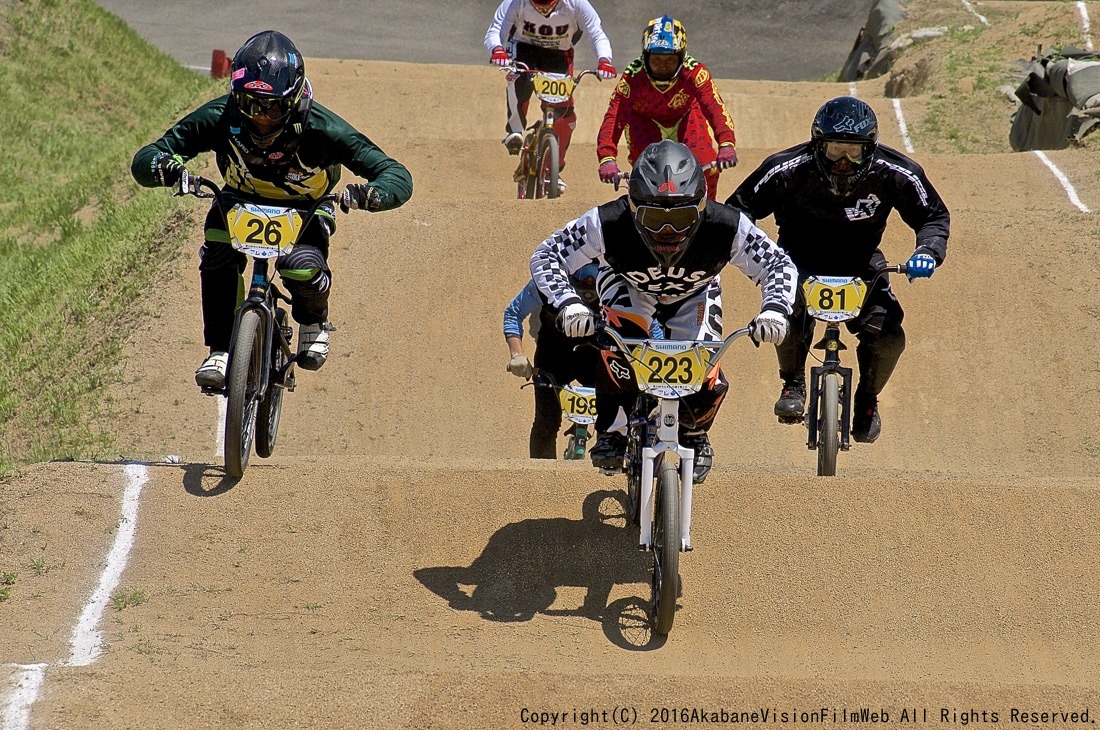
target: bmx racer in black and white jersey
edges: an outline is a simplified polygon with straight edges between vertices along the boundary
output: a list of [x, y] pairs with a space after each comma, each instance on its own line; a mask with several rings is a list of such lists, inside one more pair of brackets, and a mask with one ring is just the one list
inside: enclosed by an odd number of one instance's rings
[[[666, 140], [649, 145], [640, 155], [630, 175], [628, 194], [592, 209], [547, 238], [536, 249], [530, 261], [533, 279], [551, 307], [558, 311], [558, 323], [567, 337], [587, 337], [595, 330], [595, 317], [572, 286], [569, 275], [595, 258], [603, 265], [597, 289], [610, 326], [629, 337], [645, 337], [654, 318], [663, 326], [669, 339], [717, 341], [722, 339], [721, 270], [731, 263], [762, 288], [762, 308], [750, 324], [755, 341], [778, 343], [785, 337], [794, 300], [797, 272], [788, 255], [737, 209], [707, 200], [705, 174], [691, 151], [681, 143]], [[632, 373], [618, 355], [604, 351], [602, 357], [605, 366], [597, 371], [597, 441], [591, 452], [594, 466], [605, 469], [621, 469], [625, 444], [626, 417], [637, 394]], [[682, 399], [680, 442], [696, 451], [694, 480], [703, 482], [713, 463], [713, 452], [707, 434], [729, 385], [717, 368], [701, 392]]]

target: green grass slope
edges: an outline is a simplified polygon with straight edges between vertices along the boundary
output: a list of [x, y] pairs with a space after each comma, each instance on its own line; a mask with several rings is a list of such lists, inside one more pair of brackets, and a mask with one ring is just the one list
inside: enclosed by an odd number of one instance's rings
[[162, 261], [176, 255], [176, 203], [168, 195], [136, 190], [127, 170], [132, 154], [199, 99], [213, 96], [222, 84], [189, 71], [147, 43], [119, 19], [87, 0], [26, 0], [0, 6], [0, 194], [0, 476], [29, 461], [92, 456], [106, 441], [89, 425], [102, 406], [103, 385], [117, 374], [119, 344], [125, 333], [127, 315]]

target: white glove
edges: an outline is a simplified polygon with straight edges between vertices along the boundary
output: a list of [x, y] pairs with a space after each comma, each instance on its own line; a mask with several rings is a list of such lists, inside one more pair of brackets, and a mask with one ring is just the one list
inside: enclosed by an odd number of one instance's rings
[[785, 339], [788, 331], [788, 319], [782, 314], [769, 309], [758, 314], [749, 325], [751, 338], [758, 344], [764, 342], [779, 344]]
[[595, 331], [595, 319], [591, 310], [582, 303], [573, 303], [565, 306], [558, 315], [558, 325], [564, 335], [569, 338], [581, 338], [591, 336]]
[[531, 363], [527, 356], [522, 353], [516, 353], [510, 360], [507, 366], [507, 371], [518, 377], [526, 379], [531, 379], [533, 372], [533, 368]]

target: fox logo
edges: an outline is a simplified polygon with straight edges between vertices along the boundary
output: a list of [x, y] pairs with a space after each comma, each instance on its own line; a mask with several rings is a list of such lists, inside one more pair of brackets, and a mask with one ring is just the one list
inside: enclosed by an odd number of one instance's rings
[[857, 200], [854, 207], [845, 208], [845, 214], [848, 219], [852, 221], [869, 219], [873, 217], [881, 203], [880, 199], [874, 194], [870, 194], [868, 197]]

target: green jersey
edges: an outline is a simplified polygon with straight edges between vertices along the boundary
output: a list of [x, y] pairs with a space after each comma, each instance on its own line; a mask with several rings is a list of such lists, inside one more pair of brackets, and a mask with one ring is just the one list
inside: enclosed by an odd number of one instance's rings
[[259, 202], [315, 199], [333, 190], [339, 180], [342, 166], [371, 183], [379, 192], [383, 209], [394, 209], [406, 202], [412, 195], [412, 177], [404, 166], [388, 156], [368, 138], [336, 114], [314, 101], [303, 123], [298, 144], [288, 153], [276, 147], [265, 157], [259, 157], [238, 141], [244, 133], [239, 125], [239, 116], [228, 110], [229, 95], [208, 102], [181, 119], [154, 142], [140, 149], [133, 159], [131, 172], [137, 182], [146, 187], [156, 186], [155, 161], [165, 153], [184, 163], [204, 152], [212, 151], [227, 188], [246, 198]]

